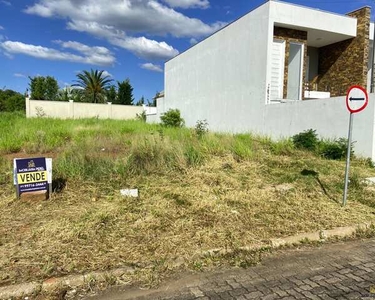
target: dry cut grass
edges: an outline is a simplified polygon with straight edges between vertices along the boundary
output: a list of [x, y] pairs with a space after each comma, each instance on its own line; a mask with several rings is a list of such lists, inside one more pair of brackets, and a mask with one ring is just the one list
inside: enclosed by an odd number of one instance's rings
[[[199, 139], [189, 130], [166, 130], [155, 126], [140, 130], [126, 130], [126, 123], [113, 123], [112, 134], [90, 134], [92, 127], [106, 123], [89, 124], [66, 121], [66, 125], [75, 129], [68, 140], [55, 148], [46, 147], [55, 158], [55, 179], [67, 185], [48, 201], [37, 203], [16, 201], [11, 182], [11, 157], [20, 155], [3, 149], [0, 189], [0, 285], [93, 270], [103, 270], [128, 265], [141, 267], [133, 279], [149, 283], [155, 282], [175, 267], [175, 261], [184, 260], [186, 268], [201, 269], [207, 262], [193, 257], [200, 251], [223, 247], [234, 249], [249, 245], [267, 245], [270, 239], [310, 231], [373, 221], [375, 210], [375, 190], [361, 183], [362, 179], [374, 175], [374, 170], [365, 161], [355, 160], [352, 169], [349, 205], [344, 208], [340, 206], [343, 182], [344, 162], [324, 160], [310, 153], [294, 150], [288, 142], [275, 143], [247, 135], [234, 136], [209, 134]], [[124, 198], [119, 195], [119, 188], [139, 188], [140, 198]], [[93, 131], [112, 130], [96, 127]], [[21, 151], [28, 152], [21, 144]]]

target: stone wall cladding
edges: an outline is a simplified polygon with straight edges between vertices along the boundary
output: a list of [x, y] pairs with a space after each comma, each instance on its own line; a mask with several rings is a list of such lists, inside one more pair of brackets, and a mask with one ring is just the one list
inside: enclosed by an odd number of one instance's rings
[[365, 7], [348, 14], [348, 16], [357, 18], [357, 37], [320, 48], [319, 51], [319, 80], [318, 82], [319, 90], [331, 92], [332, 97], [345, 95], [348, 89], [352, 85], [359, 85], [367, 88], [367, 79], [369, 52], [369, 42], [370, 20], [371, 11], [370, 7]]
[[304, 61], [303, 72], [303, 84], [306, 80], [305, 75], [306, 77], [307, 62], [307, 32], [298, 30], [280, 27], [274, 26], [274, 38], [277, 39], [286, 41], [285, 50], [285, 56], [284, 77], [284, 81], [283, 98], [286, 99], [287, 97], [288, 75], [288, 65], [289, 55], [290, 43], [292, 42], [304, 44], [304, 56], [303, 63]]

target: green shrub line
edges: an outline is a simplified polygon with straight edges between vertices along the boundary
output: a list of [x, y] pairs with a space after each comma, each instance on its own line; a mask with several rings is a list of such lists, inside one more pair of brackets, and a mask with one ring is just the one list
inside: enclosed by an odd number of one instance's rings
[[[331, 140], [327, 139], [319, 139], [316, 130], [310, 129], [293, 136], [292, 139], [295, 148], [300, 149], [306, 150], [314, 152], [318, 155], [322, 156], [323, 158], [335, 160], [340, 160], [345, 158], [347, 154], [347, 147], [348, 141], [344, 138], [335, 139]], [[354, 157], [353, 143], [351, 149], [351, 157]]]

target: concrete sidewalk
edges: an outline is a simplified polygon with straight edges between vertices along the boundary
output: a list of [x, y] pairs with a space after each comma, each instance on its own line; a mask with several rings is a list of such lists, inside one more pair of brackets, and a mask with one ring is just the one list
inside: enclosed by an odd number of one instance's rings
[[245, 269], [234, 269], [213, 274], [204, 274], [189, 276], [169, 283], [157, 290], [144, 291], [140, 290], [124, 290], [117, 288], [100, 295], [90, 298], [90, 300], [149, 299], [175, 299], [179, 300], [198, 299], [204, 300], [215, 299], [237, 299], [241, 300], [252, 299], [366, 299], [375, 299], [375, 239], [359, 241], [342, 242], [335, 244], [328, 244], [318, 248], [305, 248], [294, 250], [279, 251], [264, 260], [261, 265]]

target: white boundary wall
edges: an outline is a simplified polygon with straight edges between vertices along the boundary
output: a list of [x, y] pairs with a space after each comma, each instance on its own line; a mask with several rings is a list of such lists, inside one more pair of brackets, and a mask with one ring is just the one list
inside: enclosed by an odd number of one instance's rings
[[70, 119], [89, 118], [96, 117], [102, 119], [123, 119], [123, 120], [136, 118], [137, 114], [141, 114], [145, 109], [141, 106], [115, 105], [111, 103], [105, 104], [81, 103], [70, 100], [69, 102], [58, 101], [32, 100], [26, 98], [26, 114], [27, 118], [40, 116], [40, 114], [45, 114], [46, 117], [65, 119], [72, 118]]
[[[262, 129], [258, 131], [261, 134], [277, 139], [284, 137], [289, 137], [308, 129], [314, 129], [320, 137], [331, 139], [338, 138], [347, 138], [348, 134], [349, 118], [349, 113], [346, 107], [346, 97], [337, 97], [335, 98], [298, 101], [266, 105], [260, 113], [263, 115], [261, 127]], [[370, 94], [368, 107], [363, 111], [354, 115], [353, 135], [354, 147], [355, 153], [360, 156], [372, 158], [375, 162], [375, 94]], [[249, 123], [249, 131], [253, 126]]]
[[[234, 128], [231, 126], [224, 128], [211, 121], [210, 116], [212, 116], [211, 112], [206, 109], [203, 115], [193, 110], [180, 111], [184, 119], [188, 114], [190, 119], [195, 117], [195, 121], [206, 119], [209, 125], [209, 130], [216, 132], [237, 133], [244, 133], [249, 132], [270, 137], [275, 140], [290, 137], [296, 134], [309, 129], [316, 130], [319, 137], [328, 139], [347, 138], [349, 122], [349, 113], [346, 107], [346, 97], [336, 97], [336, 98], [283, 102], [285, 103], [265, 104], [258, 108], [256, 117], [252, 117], [249, 106], [244, 112], [249, 112], [249, 117], [244, 120], [240, 127]], [[354, 115], [353, 139], [354, 145], [354, 150], [357, 155], [370, 158], [375, 162], [375, 94], [370, 94], [368, 107], [363, 111]], [[166, 111], [161, 109], [162, 105], [158, 103], [158, 114], [147, 116], [147, 121], [150, 123], [160, 121], [160, 114]], [[228, 114], [225, 123], [233, 121], [234, 124], [236, 115]], [[186, 125], [193, 128], [193, 123]]]

